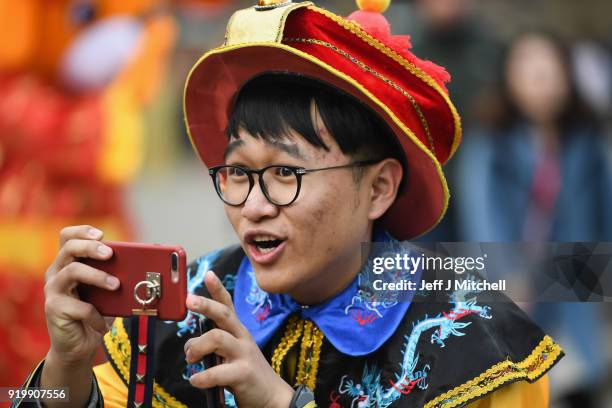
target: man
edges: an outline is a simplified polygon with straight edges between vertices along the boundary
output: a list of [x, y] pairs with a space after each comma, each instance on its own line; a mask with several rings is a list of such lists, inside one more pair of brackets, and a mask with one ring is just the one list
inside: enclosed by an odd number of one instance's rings
[[[189, 269], [188, 315], [182, 323], [157, 322], [155, 344], [143, 344], [140, 319], [117, 319], [110, 331], [95, 309], [77, 298], [73, 287], [82, 282], [115, 291], [120, 283], [107, 274], [74, 261], [78, 257], [109, 259], [112, 250], [99, 242], [102, 232], [88, 226], [68, 227], [61, 234], [62, 247], [47, 276], [46, 313], [52, 348], [25, 385], [52, 388], [69, 385], [73, 405], [124, 406], [135, 394], [133, 357], [151, 347], [156, 357], [150, 394], [154, 406], [200, 406], [205, 398], [199, 389], [224, 386], [227, 406], [258, 407], [351, 406], [402, 406], [455, 407], [474, 401], [475, 406], [547, 406], [547, 380], [541, 376], [563, 355], [561, 349], [510, 303], [483, 305], [454, 296], [450, 302], [378, 302], [363, 282], [371, 263], [362, 261], [360, 243], [376, 241], [391, 244], [421, 234], [436, 224], [444, 213], [448, 197], [440, 167], [455, 151], [460, 133], [458, 117], [443, 88], [444, 71], [409, 54], [405, 39], [391, 36], [377, 11], [356, 12], [347, 20], [307, 3], [265, 4], [236, 13], [228, 26], [225, 45], [206, 54], [192, 70], [185, 91], [186, 118], [193, 144], [207, 166], [241, 244], [198, 258]], [[92, 356], [103, 335], [110, 362], [92, 369]], [[197, 323], [199, 315], [214, 321], [217, 327], [200, 335]], [[204, 369], [202, 359], [213, 352], [222, 358], [221, 364]]]

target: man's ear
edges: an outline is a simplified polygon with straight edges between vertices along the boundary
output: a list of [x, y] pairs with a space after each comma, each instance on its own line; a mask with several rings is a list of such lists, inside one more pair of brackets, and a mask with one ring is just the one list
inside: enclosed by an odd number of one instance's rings
[[370, 220], [375, 220], [381, 217], [394, 202], [398, 193], [399, 186], [403, 175], [403, 169], [401, 164], [397, 159], [389, 158], [380, 162], [373, 166], [369, 177], [371, 192], [370, 203], [370, 207], [368, 215]]

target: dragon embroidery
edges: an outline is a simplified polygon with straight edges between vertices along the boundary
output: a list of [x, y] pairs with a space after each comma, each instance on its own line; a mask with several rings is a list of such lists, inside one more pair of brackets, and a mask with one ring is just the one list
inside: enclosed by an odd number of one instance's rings
[[255, 318], [259, 321], [265, 320], [269, 315], [272, 304], [268, 293], [262, 290], [258, 285], [252, 268], [249, 268], [247, 271], [251, 284], [249, 292], [246, 298], [246, 302], [251, 305], [254, 305], [254, 308], [251, 313], [255, 316]]
[[[373, 249], [374, 253], [370, 254], [366, 262], [358, 275], [358, 291], [352, 298], [350, 304], [345, 307], [345, 314], [357, 322], [361, 326], [369, 324], [378, 319], [383, 317], [383, 310], [393, 308], [400, 301], [404, 301], [401, 297], [406, 295], [396, 291], [386, 291], [374, 292], [371, 290], [372, 286], [373, 272], [373, 259], [376, 257], [393, 257], [398, 254], [401, 256], [405, 254], [410, 255], [409, 250], [399, 241], [395, 239], [385, 232], [385, 245], [379, 248], [375, 247]], [[381, 279], [390, 282], [415, 279], [415, 274], [402, 269], [384, 271], [384, 275], [377, 275], [376, 279]]]
[[[194, 294], [204, 283], [204, 278], [207, 271], [211, 269], [214, 262], [217, 258], [220, 251], [217, 250], [209, 253], [197, 259], [194, 265], [189, 266], [187, 273], [187, 287], [188, 293]], [[182, 337], [185, 333], [194, 334], [199, 319], [203, 319], [206, 317], [188, 310], [187, 314], [184, 320], [176, 323], [178, 327], [177, 334], [178, 337]], [[169, 324], [173, 324], [176, 322], [170, 321], [165, 322]]]
[[398, 303], [396, 299], [381, 299], [381, 295], [371, 293], [368, 289], [363, 289], [362, 280], [363, 273], [358, 276], [358, 285], [359, 289], [356, 294], [352, 297], [351, 302], [344, 310], [346, 315], [350, 317], [360, 325], [368, 324], [383, 316], [382, 311], [385, 309], [391, 308]]
[[[478, 305], [475, 296], [469, 297], [470, 292], [462, 291], [455, 291], [450, 294], [450, 302], [454, 307], [448, 312], [444, 312], [432, 317], [425, 315], [424, 319], [414, 323], [410, 334], [406, 336], [402, 353], [401, 370], [395, 374], [395, 381], [389, 379], [386, 387], [381, 380], [381, 370], [374, 365], [369, 367], [366, 363], [360, 383], [354, 381], [346, 375], [341, 378], [339, 389], [339, 394], [344, 394], [351, 398], [351, 408], [386, 408], [403, 395], [408, 395], [416, 388], [423, 390], [428, 387], [427, 377], [430, 369], [429, 363], [419, 366], [419, 356], [417, 352], [417, 345], [420, 338], [427, 332], [434, 329], [430, 336], [430, 342], [444, 348], [445, 342], [450, 336], [464, 336], [465, 334], [462, 330], [469, 326], [472, 322], [460, 322], [465, 316], [476, 315], [485, 319], [491, 319], [490, 307]], [[339, 404], [335, 399], [332, 404]]]

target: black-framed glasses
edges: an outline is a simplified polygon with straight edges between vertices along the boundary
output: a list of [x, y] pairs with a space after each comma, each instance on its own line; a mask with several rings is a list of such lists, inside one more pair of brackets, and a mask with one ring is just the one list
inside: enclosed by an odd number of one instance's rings
[[232, 206], [239, 206], [245, 203], [255, 183], [252, 174], [259, 174], [259, 185], [264, 195], [270, 203], [279, 206], [286, 206], [292, 204], [298, 197], [301, 187], [302, 176], [318, 171], [367, 166], [380, 162], [380, 160], [368, 160], [366, 161], [359, 161], [343, 165], [311, 169], [285, 165], [273, 165], [258, 169], [250, 169], [245, 167], [233, 165], [222, 165], [209, 168], [209, 173], [212, 179], [217, 193], [223, 202]]

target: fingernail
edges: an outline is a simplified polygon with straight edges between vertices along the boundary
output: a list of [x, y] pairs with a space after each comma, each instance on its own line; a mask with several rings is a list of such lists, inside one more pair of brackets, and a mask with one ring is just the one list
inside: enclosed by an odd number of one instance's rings
[[212, 276], [213, 280], [217, 281], [219, 280], [217, 276], [213, 270], [209, 270], [207, 273]]
[[111, 254], [112, 252], [111, 248], [110, 248], [107, 246], [103, 245], [99, 245], [97, 249], [98, 253], [103, 256], [107, 256]]
[[98, 229], [91, 227], [88, 230], [88, 236], [95, 239], [100, 237], [102, 235], [102, 231]]
[[112, 276], [107, 276], [106, 279], [107, 286], [111, 289], [114, 289], [118, 287], [120, 282], [119, 281], [116, 277]]

